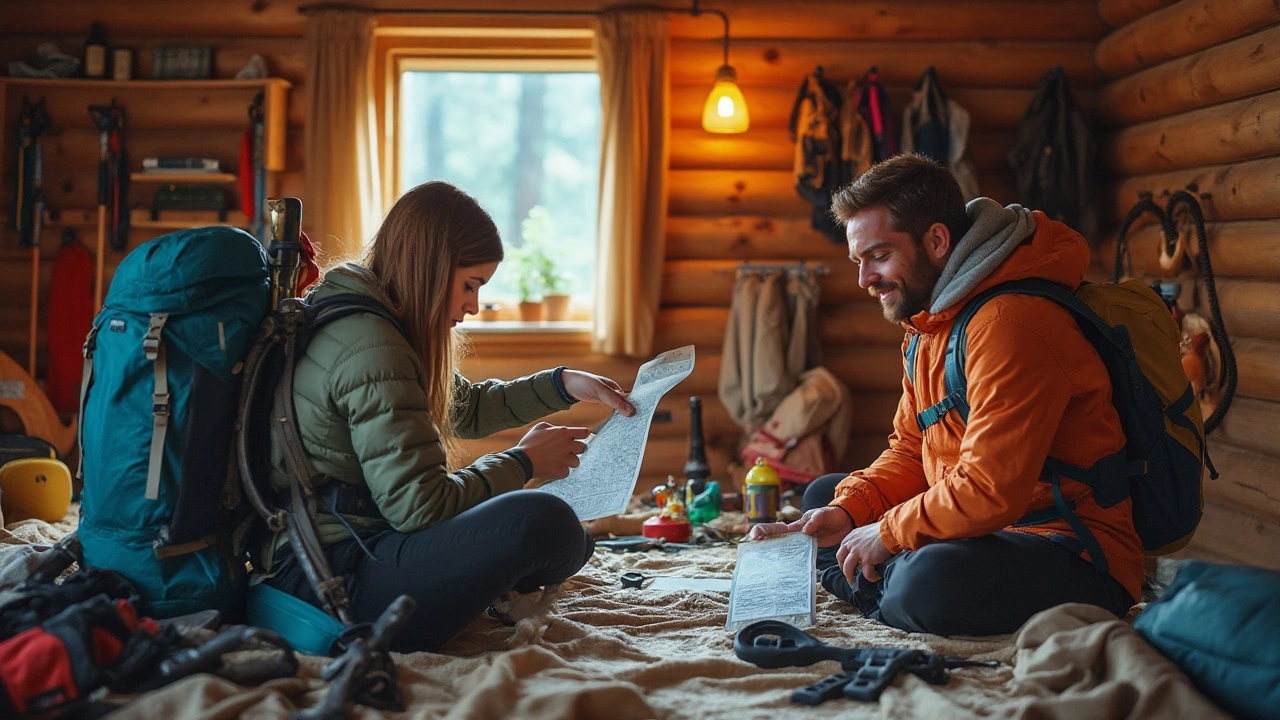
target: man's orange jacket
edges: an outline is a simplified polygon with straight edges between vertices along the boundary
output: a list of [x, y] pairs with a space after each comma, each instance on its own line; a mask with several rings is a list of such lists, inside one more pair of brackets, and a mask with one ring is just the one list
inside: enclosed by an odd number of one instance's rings
[[[1028, 527], [1010, 527], [1028, 512], [1054, 506], [1050, 484], [1039, 480], [1047, 456], [1085, 468], [1124, 447], [1125, 439], [1111, 397], [1111, 383], [1102, 361], [1069, 312], [1046, 298], [1012, 294], [998, 296], [984, 304], [967, 326], [967, 400], [971, 407], [967, 425], [953, 411], [921, 433], [915, 415], [944, 398], [944, 349], [955, 318], [968, 300], [995, 284], [1030, 277], [1046, 278], [1074, 290], [1084, 278], [1091, 257], [1086, 240], [1076, 232], [1036, 211], [1036, 231], [963, 300], [934, 315], [923, 311], [906, 322], [908, 333], [919, 332], [913, 383], [905, 377], [888, 449], [868, 468], [852, 474], [838, 485], [833, 503], [845, 509], [859, 526], [881, 519], [881, 538], [890, 551], [915, 550], [933, 541], [982, 536], [1004, 529], [1075, 538], [1064, 519]], [[1143, 569], [1140, 541], [1133, 526], [1129, 499], [1106, 509], [1096, 503], [1088, 486], [1063, 478], [1062, 493], [1102, 547], [1111, 574], [1135, 598], [1140, 596]]]

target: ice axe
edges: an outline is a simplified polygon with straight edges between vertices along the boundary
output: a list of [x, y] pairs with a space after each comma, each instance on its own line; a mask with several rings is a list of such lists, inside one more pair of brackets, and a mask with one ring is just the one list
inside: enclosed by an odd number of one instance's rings
[[43, 175], [43, 158], [40, 137], [49, 127], [49, 118], [43, 98], [34, 103], [24, 97], [19, 123], [17, 157], [18, 169], [15, 220], [15, 227], [19, 231], [21, 244], [32, 247], [31, 292], [28, 371], [32, 378], [36, 377], [38, 326], [40, 247], [44, 216]]

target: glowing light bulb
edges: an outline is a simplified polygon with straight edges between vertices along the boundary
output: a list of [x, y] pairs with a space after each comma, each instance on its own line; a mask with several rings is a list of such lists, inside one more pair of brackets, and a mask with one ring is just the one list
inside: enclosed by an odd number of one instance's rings
[[743, 133], [749, 128], [749, 115], [745, 99], [736, 83], [736, 73], [730, 65], [722, 65], [717, 72], [715, 83], [704, 105], [702, 124], [703, 130], [714, 133]]

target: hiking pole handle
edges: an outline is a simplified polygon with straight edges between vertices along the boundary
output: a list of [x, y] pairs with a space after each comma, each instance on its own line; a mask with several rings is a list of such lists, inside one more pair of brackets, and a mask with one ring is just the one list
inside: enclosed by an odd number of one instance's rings
[[297, 197], [272, 198], [266, 201], [267, 210], [270, 216], [270, 233], [271, 241], [267, 248], [271, 263], [271, 310], [278, 309], [283, 300], [296, 297], [302, 247], [300, 238], [301, 232], [302, 203]]

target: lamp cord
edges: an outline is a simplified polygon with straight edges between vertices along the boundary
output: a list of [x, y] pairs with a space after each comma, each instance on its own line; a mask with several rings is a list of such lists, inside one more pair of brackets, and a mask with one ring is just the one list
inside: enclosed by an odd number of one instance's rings
[[729, 41], [730, 36], [729, 27], [729, 20], [726, 14], [722, 10], [708, 9], [703, 9], [699, 7], [698, 0], [693, 0], [692, 7], [690, 12], [693, 17], [697, 17], [705, 13], [717, 15], [722, 19], [724, 26], [723, 49], [723, 65], [728, 65]]

